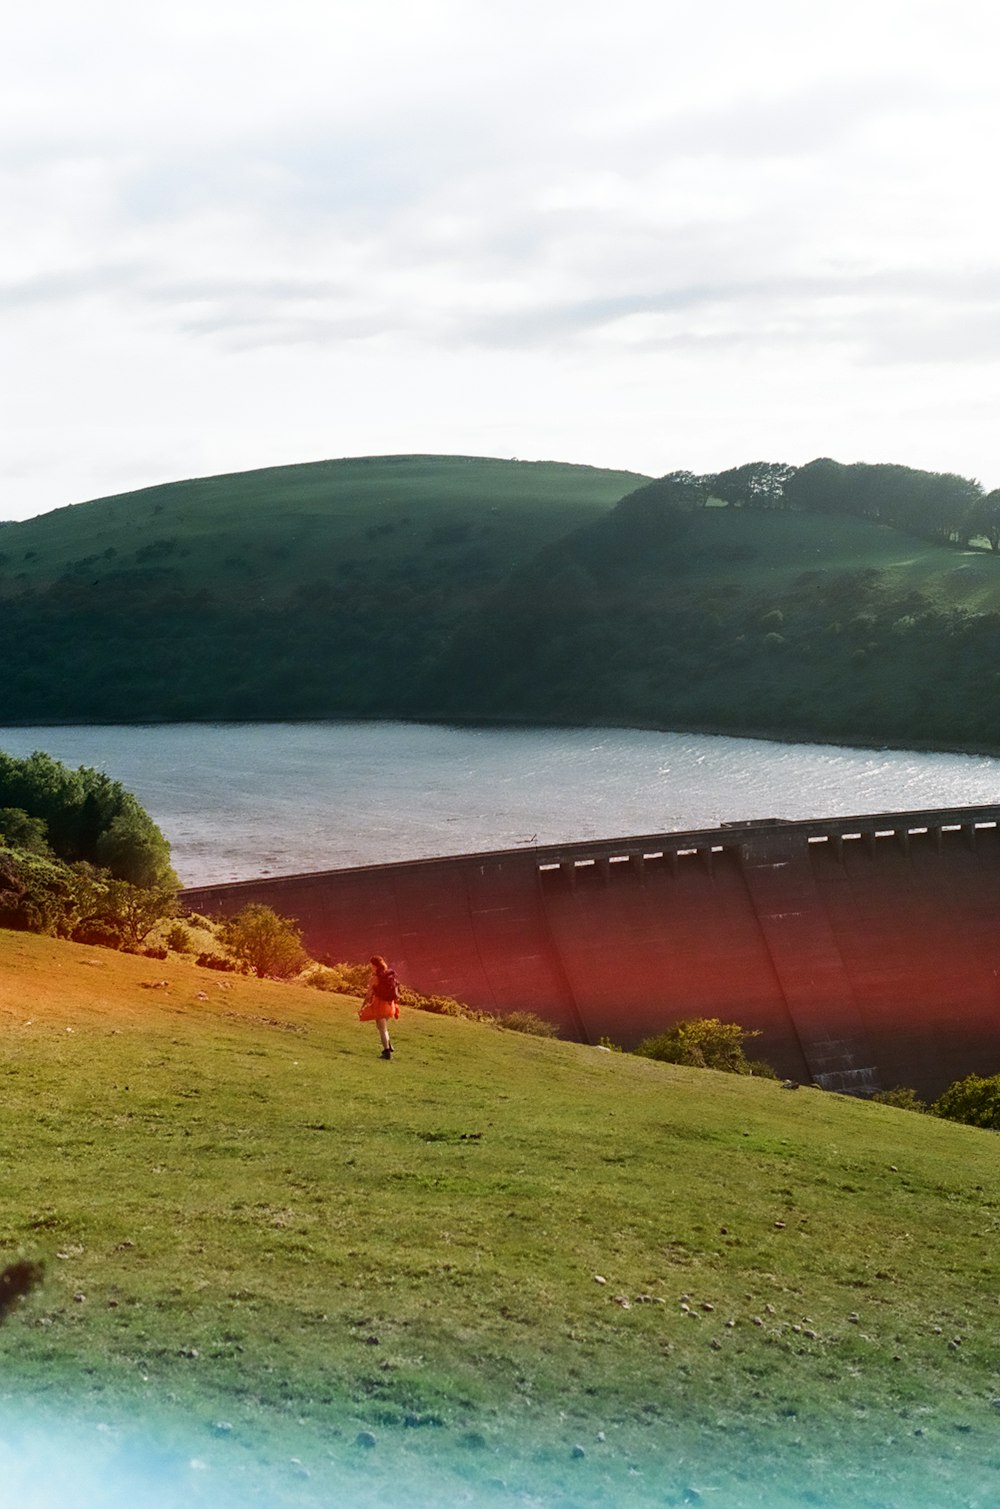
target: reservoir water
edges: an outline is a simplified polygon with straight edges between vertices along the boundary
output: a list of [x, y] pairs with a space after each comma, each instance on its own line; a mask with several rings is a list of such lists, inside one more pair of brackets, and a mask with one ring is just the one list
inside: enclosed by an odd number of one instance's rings
[[397, 723], [326, 722], [302, 724], [213, 724], [0, 728], [0, 749], [19, 757], [41, 748], [72, 767], [83, 764], [102, 770], [134, 792], [170, 840], [176, 870], [187, 885], [502, 848], [713, 826], [721, 822], [766, 817], [804, 818], [1000, 802], [1000, 758], [852, 748], [634, 730], [576, 729], [485, 729]]

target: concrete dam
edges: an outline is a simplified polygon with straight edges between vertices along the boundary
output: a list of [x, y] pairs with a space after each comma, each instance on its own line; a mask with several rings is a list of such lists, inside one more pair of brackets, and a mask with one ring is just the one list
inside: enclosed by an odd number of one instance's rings
[[595, 1044], [604, 1035], [626, 1048], [688, 1016], [716, 1016], [761, 1032], [750, 1053], [768, 1060], [782, 1076], [857, 1095], [905, 1084], [929, 1098], [963, 1075], [1000, 1073], [1000, 805], [819, 820], [746, 822], [709, 829], [492, 852], [256, 880], [186, 890], [181, 899], [191, 911], [230, 916], [254, 900], [298, 921], [310, 954], [334, 961], [363, 961], [376, 951], [390, 958], [404, 983], [425, 994], [443, 994], [497, 1013], [526, 1008], [559, 1024], [562, 1037]]

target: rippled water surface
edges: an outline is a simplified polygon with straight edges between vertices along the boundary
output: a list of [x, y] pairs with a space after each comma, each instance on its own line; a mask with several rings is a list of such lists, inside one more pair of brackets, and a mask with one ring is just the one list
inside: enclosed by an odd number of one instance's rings
[[1000, 801], [1000, 759], [966, 755], [882, 751], [631, 730], [466, 729], [420, 724], [331, 722], [327, 723], [118, 727], [0, 728], [0, 748], [19, 756], [41, 748], [68, 764], [98, 767], [136, 793], [171, 841], [175, 866], [185, 884], [192, 884], [524, 845], [712, 826], [722, 821], [775, 816], [802, 818]]

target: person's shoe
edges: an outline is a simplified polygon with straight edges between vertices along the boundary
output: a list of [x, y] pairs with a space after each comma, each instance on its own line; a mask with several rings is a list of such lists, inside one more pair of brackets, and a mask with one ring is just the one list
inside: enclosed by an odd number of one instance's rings
[[391, 1060], [393, 1049], [389, 1048], [383, 1049], [380, 1056], [384, 1060]]

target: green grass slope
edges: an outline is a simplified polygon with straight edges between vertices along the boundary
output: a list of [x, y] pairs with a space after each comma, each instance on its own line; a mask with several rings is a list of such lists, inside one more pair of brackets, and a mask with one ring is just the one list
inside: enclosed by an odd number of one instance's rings
[[474, 562], [478, 572], [500, 578], [544, 544], [602, 512], [645, 479], [636, 474], [568, 464], [450, 456], [389, 456], [325, 461], [175, 482], [57, 510], [2, 530], [0, 592], [9, 595], [50, 586], [69, 577], [79, 585], [135, 570], [168, 571], [185, 590], [204, 588], [239, 601], [251, 586], [259, 602], [281, 601], [290, 589], [325, 577], [331, 580], [381, 560], [392, 573], [401, 566], [421, 572], [426, 554], [435, 565]]
[[[77, 1504], [151, 1504], [384, 1505], [808, 1505], [948, 1508], [993, 1502], [999, 1473], [996, 1141], [991, 1135], [856, 1101], [500, 1032], [466, 1022], [406, 1012], [398, 1025], [396, 1061], [381, 1063], [373, 1028], [356, 1023], [355, 1004], [300, 987], [217, 977], [175, 957], [161, 964], [8, 932], [0, 935], [2, 1259], [43, 1259], [47, 1279], [0, 1327], [0, 1469], [28, 1503], [69, 1502], [37, 1495], [70, 1462]], [[68, 1458], [43, 1445], [71, 1439]]]
[[564, 465], [453, 457], [387, 457], [330, 462], [185, 482], [66, 509], [0, 531], [0, 707], [7, 722], [360, 717], [637, 725], [908, 746], [1000, 749], [1000, 558], [987, 550], [936, 545], [857, 517], [712, 507], [697, 510], [685, 531], [660, 543], [633, 534], [615, 503], [643, 480], [631, 474]]
[[0, 704], [8, 721], [112, 720], [421, 715], [422, 685], [465, 615], [490, 590], [552, 540], [605, 511], [643, 479], [633, 474], [572, 465], [454, 457], [388, 457], [326, 462], [182, 482], [60, 510], [0, 531]]

